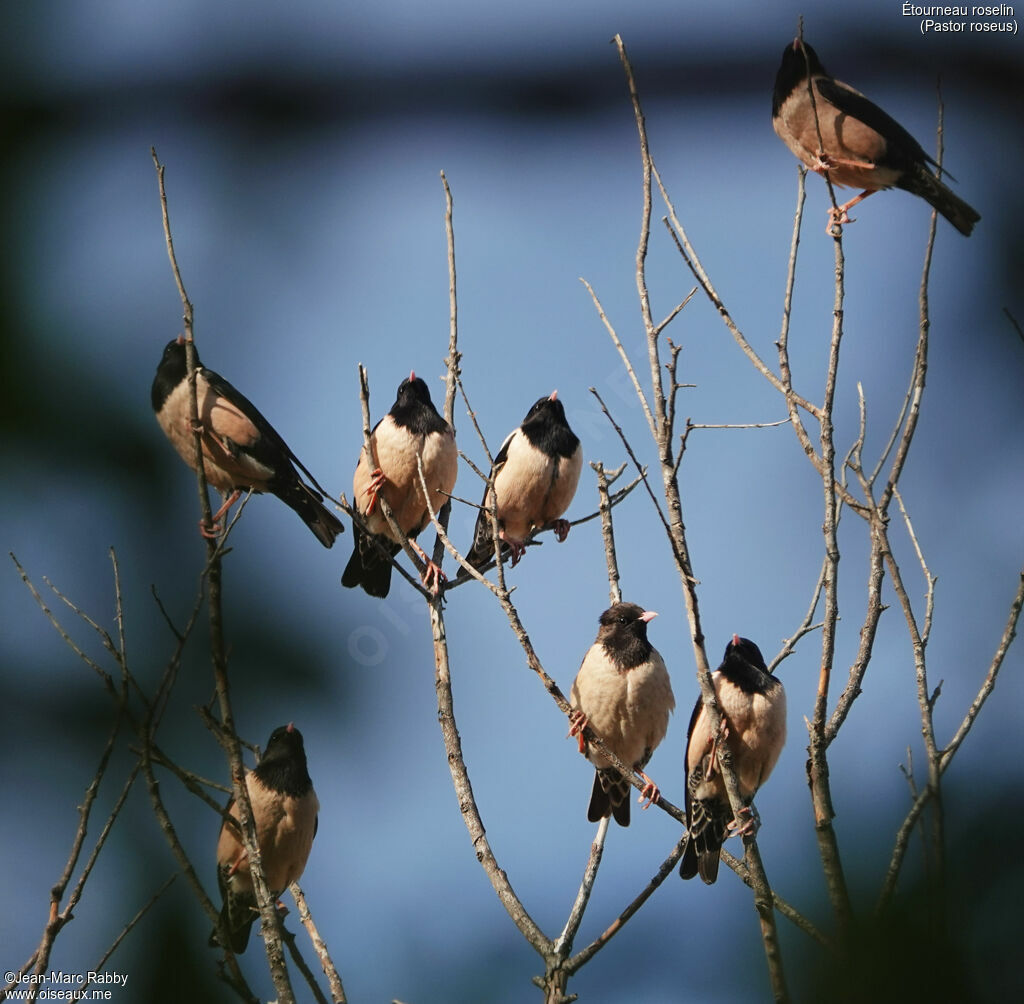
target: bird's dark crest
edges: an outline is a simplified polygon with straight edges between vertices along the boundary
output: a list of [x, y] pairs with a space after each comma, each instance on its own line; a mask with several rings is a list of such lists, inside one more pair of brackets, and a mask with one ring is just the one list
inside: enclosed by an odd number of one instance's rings
[[441, 417], [433, 404], [428, 386], [422, 378], [413, 376], [403, 380], [397, 390], [395, 402], [389, 413], [397, 425], [423, 436], [433, 433], [445, 433], [449, 431], [448, 423]]
[[799, 39], [795, 39], [783, 51], [781, 64], [777, 73], [773, 92], [772, 115], [777, 115], [785, 99], [799, 86], [806, 86], [809, 68], [810, 75], [826, 74], [826, 71], [814, 49], [805, 42], [806, 57], [801, 49]]
[[627, 670], [643, 664], [649, 659], [653, 648], [647, 637], [647, 623], [640, 618], [646, 611], [637, 604], [620, 602], [605, 610], [599, 619], [600, 628], [598, 638], [606, 651], [620, 669]]
[[726, 647], [722, 662], [718, 669], [726, 679], [746, 693], [764, 693], [774, 676], [768, 672], [767, 667], [759, 648], [755, 643], [745, 638], [738, 638], [737, 642], [730, 641]]
[[574, 454], [579, 444], [579, 440], [569, 427], [562, 402], [553, 397], [542, 397], [534, 403], [521, 424], [522, 431], [531, 444], [549, 456], [568, 458]]
[[254, 769], [253, 773], [266, 788], [295, 797], [300, 797], [308, 793], [312, 786], [312, 781], [309, 775], [302, 734], [292, 726], [280, 726], [272, 732], [259, 764]]
[[[166, 345], [151, 388], [151, 401], [154, 412], [159, 412], [172, 391], [184, 380], [187, 373], [187, 360], [184, 340], [172, 339], [167, 345]], [[198, 353], [196, 353], [196, 365], [199, 366]]]

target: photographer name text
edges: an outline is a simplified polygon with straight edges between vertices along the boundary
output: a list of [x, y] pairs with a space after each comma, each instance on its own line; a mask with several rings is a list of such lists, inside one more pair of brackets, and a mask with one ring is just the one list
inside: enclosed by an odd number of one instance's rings
[[18, 973], [10, 971], [5, 973], [8, 999], [15, 1000], [34, 996], [36, 1000], [113, 1000], [114, 989], [124, 988], [127, 983], [127, 974], [89, 971], [84, 973], [52, 970], [47, 973]]

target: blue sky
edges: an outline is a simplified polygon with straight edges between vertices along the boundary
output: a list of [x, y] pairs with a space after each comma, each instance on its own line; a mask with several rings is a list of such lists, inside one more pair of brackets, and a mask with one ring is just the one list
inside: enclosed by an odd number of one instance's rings
[[[643, 100], [652, 152], [689, 234], [732, 314], [763, 358], [774, 361], [797, 181], [796, 163], [769, 127], [770, 83], [799, 11], [741, 4], [682, 12], [677, 4], [391, 4], [341, 5], [55, 3], [5, 15], [3, 79], [14, 139], [4, 154], [6, 255], [4, 540], [38, 584], [44, 575], [110, 630], [114, 606], [108, 547], [120, 555], [134, 672], [152, 684], [173, 646], [148, 590], [182, 619], [202, 560], [193, 482], [152, 421], [148, 388], [163, 345], [180, 330], [181, 310], [164, 249], [150, 145], [166, 165], [171, 221], [203, 358], [255, 401], [325, 486], [348, 493], [361, 438], [356, 363], [368, 366], [375, 420], [413, 368], [440, 401], [449, 322], [441, 169], [454, 190], [462, 374], [492, 452], [536, 398], [557, 388], [590, 460], [617, 466], [626, 456], [587, 390], [597, 386], [647, 463], [656, 458], [615, 353], [579, 279], [589, 280], [639, 367], [641, 324], [632, 272], [642, 203], [636, 129], [611, 35], [625, 37]], [[452, 792], [436, 718], [429, 627], [423, 606], [399, 582], [383, 604], [338, 586], [351, 535], [326, 552], [276, 499], [254, 498], [237, 530], [225, 574], [236, 717], [253, 742], [290, 719], [303, 729], [323, 816], [303, 886], [353, 999], [523, 1001], [538, 968], [478, 868]], [[1013, 37], [923, 37], [896, 4], [863, 4], [856, 16], [821, 3], [803, 8], [806, 34], [832, 72], [866, 92], [932, 149], [936, 74], [942, 72], [947, 165], [982, 219], [969, 241], [940, 220], [931, 287], [931, 355], [922, 421], [901, 488], [938, 587], [929, 672], [944, 685], [937, 712], [940, 743], [951, 734], [979, 685], [1006, 619], [1022, 561], [1021, 343], [1002, 311], [1024, 316], [1019, 290], [1020, 43]], [[551, 936], [563, 926], [594, 832], [584, 817], [592, 775], [488, 594], [462, 587], [447, 606], [456, 708], [471, 777], [494, 850], [533, 916]], [[684, 506], [711, 659], [737, 631], [774, 653], [804, 615], [821, 559], [821, 487], [788, 428], [694, 432], [681, 472]], [[96, 681], [51, 631], [12, 567], [0, 578], [2, 679], [9, 750], [0, 838], [12, 861], [0, 937], [17, 966], [36, 944], [110, 714]], [[767, 986], [749, 893], [727, 872], [711, 890], [672, 880], [570, 986], [588, 1000], [669, 1000], [763, 1000]], [[846, 233], [846, 333], [835, 408], [840, 452], [856, 437], [858, 382], [869, 402], [868, 454], [878, 453], [898, 412], [912, 365], [928, 207], [901, 191], [868, 199]], [[868, 905], [909, 800], [899, 763], [923, 764], [910, 649], [896, 605], [884, 615], [866, 687], [832, 752], [839, 838]], [[511, 576], [522, 618], [547, 669], [567, 691], [608, 597], [597, 522], [533, 550]], [[820, 649], [814, 634], [782, 668], [790, 703], [790, 743], [760, 798], [762, 855], [780, 893], [828, 925], [803, 769]], [[671, 670], [679, 708], [649, 770], [671, 800], [682, 803], [681, 753], [696, 686], [680, 589], [649, 504], [638, 492], [615, 515], [624, 596], [660, 612], [649, 633]], [[749, 366], [706, 300], [697, 296], [668, 332], [682, 346], [680, 414], [702, 424], [768, 422], [785, 417], [780, 399]], [[86, 969], [173, 866], [140, 791], [53, 962]], [[834, 295], [823, 182], [809, 177], [790, 347], [798, 390], [820, 400]], [[992, 764], [1019, 762], [1020, 654], [1012, 650], [994, 697], [948, 775], [950, 840], [956, 840], [996, 794]], [[673, 820], [654, 810], [613, 831], [579, 944], [598, 934], [644, 884], [679, 836]], [[225, 777], [221, 755], [191, 709], [212, 693], [203, 629], [190, 647], [161, 738], [201, 774]], [[863, 525], [847, 513], [842, 526], [840, 675], [856, 650], [867, 576]], [[655, 316], [663, 316], [694, 284], [658, 221], [647, 266]], [[182, 831], [211, 889], [216, 819], [196, 801], [175, 795]], [[204, 965], [206, 920], [177, 889], [185, 946]], [[892, 530], [919, 611], [925, 588], [904, 532]], [[455, 415], [459, 444], [479, 464], [484, 456], [461, 406]], [[596, 509], [596, 488], [586, 468], [570, 517]], [[145, 927], [118, 959], [128, 972], [142, 973]], [[255, 984], [270, 993], [257, 946], [244, 959]], [[465, 544], [475, 513], [457, 508], [451, 530]], [[476, 499], [482, 486], [464, 465], [455, 492]], [[802, 938], [782, 921], [783, 947], [795, 960]], [[719, 967], [727, 940], [745, 964]]]

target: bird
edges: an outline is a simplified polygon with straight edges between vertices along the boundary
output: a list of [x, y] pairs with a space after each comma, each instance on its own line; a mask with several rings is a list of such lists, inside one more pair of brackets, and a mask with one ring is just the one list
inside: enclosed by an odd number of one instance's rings
[[[302, 875], [317, 831], [319, 804], [308, 770], [302, 735], [293, 723], [274, 729], [256, 768], [246, 772], [246, 786], [251, 805], [262, 867], [268, 888], [275, 898]], [[221, 933], [228, 935], [226, 948], [237, 954], [245, 951], [258, 910], [248, 859], [238, 827], [223, 820], [217, 846], [217, 877], [223, 904], [219, 925], [210, 936], [210, 947], [221, 945]], [[233, 796], [225, 806], [233, 820], [240, 820], [238, 807]]]
[[[838, 208], [830, 210], [830, 223], [851, 223], [847, 210], [874, 192], [896, 186], [921, 197], [947, 219], [962, 235], [969, 236], [981, 215], [933, 175], [928, 165], [939, 166], [904, 128], [861, 93], [828, 75], [815, 50], [798, 38], [786, 46], [775, 81], [772, 104], [772, 119], [775, 132], [805, 166], [830, 179], [834, 185], [860, 187], [864, 191]], [[820, 144], [808, 84], [808, 75], [814, 84], [814, 107], [821, 136]]]
[[768, 671], [757, 644], [734, 634], [725, 651], [723, 661], [712, 675], [717, 703], [723, 718], [724, 734], [748, 819], [743, 824], [734, 820], [717, 757], [716, 744], [702, 697], [697, 700], [690, 720], [686, 750], [686, 814], [688, 837], [680, 868], [681, 878], [688, 879], [699, 873], [705, 884], [714, 884], [719, 869], [721, 845], [732, 830], [742, 836], [757, 827], [750, 801], [770, 775], [780, 755], [786, 736], [786, 699], [782, 683]]
[[622, 827], [630, 825], [630, 784], [583, 736], [587, 726], [604, 741], [607, 748], [638, 773], [645, 783], [640, 800], [648, 800], [645, 808], [659, 800], [661, 791], [643, 770], [666, 733], [675, 701], [667, 668], [659, 652], [648, 642], [647, 625], [657, 614], [634, 603], [618, 602], [600, 614], [597, 638], [585, 656], [571, 688], [570, 736], [578, 737], [579, 749], [596, 768], [587, 820], [595, 822], [611, 814]]
[[[436, 411], [426, 383], [412, 371], [398, 386], [395, 403], [371, 431], [372, 460], [362, 448], [353, 478], [353, 505], [366, 526], [366, 533], [353, 521], [354, 550], [341, 580], [345, 587], [361, 586], [368, 595], [383, 598], [389, 594], [392, 567], [390, 560], [402, 547], [383, 514], [377, 500], [384, 499], [392, 510], [394, 519], [427, 566], [421, 581], [436, 594], [445, 576], [413, 539], [430, 523], [430, 511], [439, 512], [454, 488], [458, 467], [458, 453], [452, 428]], [[430, 509], [420, 481], [418, 457], [422, 458], [423, 477], [429, 491]]]
[[[196, 351], [196, 390], [205, 480], [226, 498], [209, 526], [200, 523], [201, 534], [213, 538], [219, 530], [218, 523], [245, 490], [272, 493], [295, 511], [323, 545], [329, 549], [344, 526], [322, 503], [327, 492], [319, 486], [272, 425], [252, 403], [226, 380], [201, 364]], [[196, 469], [195, 441], [190, 418], [190, 397], [184, 336], [179, 336], [166, 345], [152, 385], [151, 400], [158, 423], [177, 452], [192, 469]], [[301, 469], [316, 488], [302, 482], [295, 468]]]
[[561, 517], [573, 500], [582, 468], [582, 448], [579, 440], [569, 427], [562, 402], [557, 399], [557, 390], [533, 403], [520, 426], [507, 436], [493, 462], [489, 483], [493, 488], [486, 489], [475, 527], [474, 540], [466, 561], [479, 569], [495, 556], [490, 509], [495, 508], [503, 554], [510, 554], [513, 567], [525, 553], [526, 541], [535, 530], [551, 525], [560, 543], [566, 539], [571, 526]]

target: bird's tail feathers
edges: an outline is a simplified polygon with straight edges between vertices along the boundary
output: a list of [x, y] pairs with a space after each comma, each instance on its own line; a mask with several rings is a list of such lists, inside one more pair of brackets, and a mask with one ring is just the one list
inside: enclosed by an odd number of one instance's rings
[[[341, 580], [342, 585], [348, 588], [361, 587], [368, 595], [378, 598], [386, 598], [390, 589], [392, 567], [390, 562], [378, 551], [373, 539], [365, 536], [353, 525], [354, 537], [354, 548]], [[398, 554], [400, 546], [389, 541], [385, 543], [381, 540], [382, 544], [391, 555]]]
[[[229, 910], [229, 903], [225, 901], [220, 915], [221, 923], [211, 933], [208, 943], [209, 947], [216, 947], [220, 946], [228, 948], [236, 955], [244, 953], [249, 942], [251, 931], [256, 915], [254, 903], [244, 902], [240, 899], [233, 903]], [[229, 937], [229, 945], [223, 946], [220, 935], [221, 930], [227, 930]], [[241, 922], [237, 915], [243, 911]]]
[[295, 484], [274, 493], [299, 515], [321, 543], [327, 548], [332, 547], [335, 537], [344, 531], [343, 523], [323, 504], [323, 496], [297, 479]]
[[921, 196], [952, 224], [963, 236], [970, 236], [974, 226], [980, 219], [980, 214], [972, 207], [957, 195], [923, 166], [907, 178], [907, 188], [914, 194]]
[[684, 879], [690, 879], [699, 874], [704, 883], [710, 885], [716, 881], [719, 869], [721, 848], [728, 831], [728, 814], [724, 821], [700, 808], [700, 803], [691, 803], [693, 807], [692, 819], [688, 837], [680, 868], [680, 876]]
[[615, 769], [596, 769], [590, 804], [588, 808], [588, 821], [595, 822], [610, 815], [623, 827], [628, 827], [630, 822], [630, 785]]

